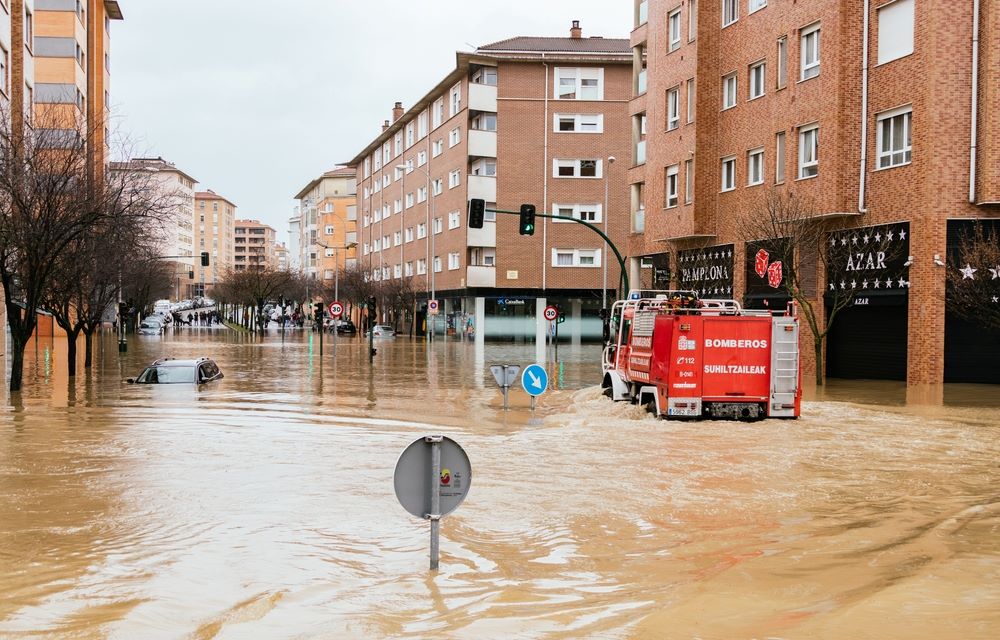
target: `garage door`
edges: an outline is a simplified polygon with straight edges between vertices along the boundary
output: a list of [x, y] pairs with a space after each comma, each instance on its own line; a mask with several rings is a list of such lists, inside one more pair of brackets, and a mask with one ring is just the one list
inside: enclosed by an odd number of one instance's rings
[[835, 378], [905, 380], [907, 359], [907, 307], [903, 305], [889, 306], [850, 307], [839, 312], [827, 339], [827, 353], [826, 368], [827, 376]]
[[1000, 384], [1000, 331], [986, 329], [979, 325], [949, 313], [946, 317], [945, 338], [945, 363], [944, 382], [985, 383]]

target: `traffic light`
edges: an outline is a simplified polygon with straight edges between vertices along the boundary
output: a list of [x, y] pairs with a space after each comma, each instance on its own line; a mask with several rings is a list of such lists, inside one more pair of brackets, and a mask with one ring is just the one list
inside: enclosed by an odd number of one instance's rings
[[318, 320], [322, 319], [324, 314], [324, 305], [322, 302], [314, 303], [314, 319]]
[[485, 200], [473, 198], [469, 200], [468, 211], [468, 224], [469, 228], [481, 229], [484, 225], [485, 209]]
[[376, 300], [375, 296], [370, 296], [367, 300], [367, 306], [370, 311], [374, 312], [376, 304]]
[[118, 302], [118, 312], [120, 317], [124, 317], [128, 315], [128, 307], [127, 303], [123, 302]]
[[210, 265], [209, 256], [209, 252], [203, 251], [200, 255], [201, 262], [201, 266], [206, 267]]
[[195, 274], [194, 270], [190, 270], [189, 269], [188, 274], [189, 279], [194, 279], [195, 275]]
[[520, 222], [519, 231], [520, 235], [533, 235], [535, 228], [535, 216], [536, 210], [534, 205], [530, 204], [522, 204], [520, 208]]

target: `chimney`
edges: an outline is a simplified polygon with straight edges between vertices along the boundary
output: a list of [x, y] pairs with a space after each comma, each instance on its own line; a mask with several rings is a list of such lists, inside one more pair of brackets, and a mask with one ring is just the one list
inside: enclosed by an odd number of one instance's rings
[[582, 36], [582, 31], [579, 20], [572, 20], [572, 26], [570, 30], [570, 37], [574, 39], [580, 39]]
[[395, 122], [403, 115], [404, 111], [402, 104], [402, 102], [395, 102], [392, 112], [392, 121]]
[[389, 120], [385, 120], [383, 123], [382, 128], [383, 133], [385, 131], [389, 128], [390, 124], [390, 122]]

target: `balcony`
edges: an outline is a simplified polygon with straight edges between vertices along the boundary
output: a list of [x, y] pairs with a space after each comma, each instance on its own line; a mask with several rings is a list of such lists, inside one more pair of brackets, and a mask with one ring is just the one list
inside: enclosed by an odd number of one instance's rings
[[468, 156], [496, 158], [497, 154], [497, 135], [495, 131], [477, 130], [468, 130]]
[[488, 202], [496, 202], [496, 178], [489, 176], [483, 176], [467, 175], [468, 195], [469, 199], [476, 198], [482, 199]]
[[496, 247], [496, 223], [491, 221], [485, 221], [482, 229], [468, 228], [467, 244], [471, 247]]
[[483, 287], [496, 288], [496, 268], [492, 266], [467, 266], [466, 286], [471, 287]]
[[633, 212], [632, 219], [632, 233], [643, 233], [645, 229], [645, 211], [643, 207]]
[[634, 164], [636, 166], [640, 165], [645, 164], [646, 160], [646, 141], [642, 140], [635, 145], [634, 152], [635, 161]]
[[468, 85], [469, 91], [469, 104], [468, 106], [470, 110], [493, 112], [497, 112], [497, 86], [481, 84], [471, 83]]

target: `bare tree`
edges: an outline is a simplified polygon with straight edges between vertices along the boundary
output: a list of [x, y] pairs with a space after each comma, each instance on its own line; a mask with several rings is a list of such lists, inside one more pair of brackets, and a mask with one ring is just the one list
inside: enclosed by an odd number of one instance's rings
[[1000, 236], [999, 225], [988, 225], [978, 221], [967, 231], [959, 233], [955, 249], [950, 257], [947, 273], [947, 304], [950, 311], [985, 328], [1000, 329]]
[[295, 284], [296, 276], [288, 271], [274, 269], [267, 265], [254, 265], [240, 271], [231, 271], [226, 273], [216, 291], [216, 298], [248, 308], [256, 309], [255, 324], [251, 329], [258, 332], [264, 332], [268, 321], [264, 316], [264, 307], [267, 302], [284, 296]]
[[[824, 343], [839, 313], [853, 304], [859, 293], [883, 286], [881, 281], [860, 274], [881, 270], [898, 257], [901, 249], [891, 231], [887, 236], [875, 230], [866, 235], [844, 228], [842, 222], [821, 216], [813, 201], [786, 192], [772, 191], [762, 198], [759, 205], [738, 221], [738, 234], [748, 245], [757, 264], [758, 274], [797, 303], [799, 312], [810, 329], [816, 364], [816, 384], [823, 384], [825, 379]], [[831, 274], [844, 268], [858, 276], [833, 281]], [[823, 287], [818, 286], [820, 273], [825, 274], [829, 283]]]
[[380, 304], [383, 309], [390, 312], [392, 316], [395, 330], [399, 332], [401, 328], [401, 323], [409, 322], [409, 332], [412, 336], [413, 323], [412, 314], [416, 300], [416, 296], [412, 284], [412, 277], [384, 281], [378, 295]]

